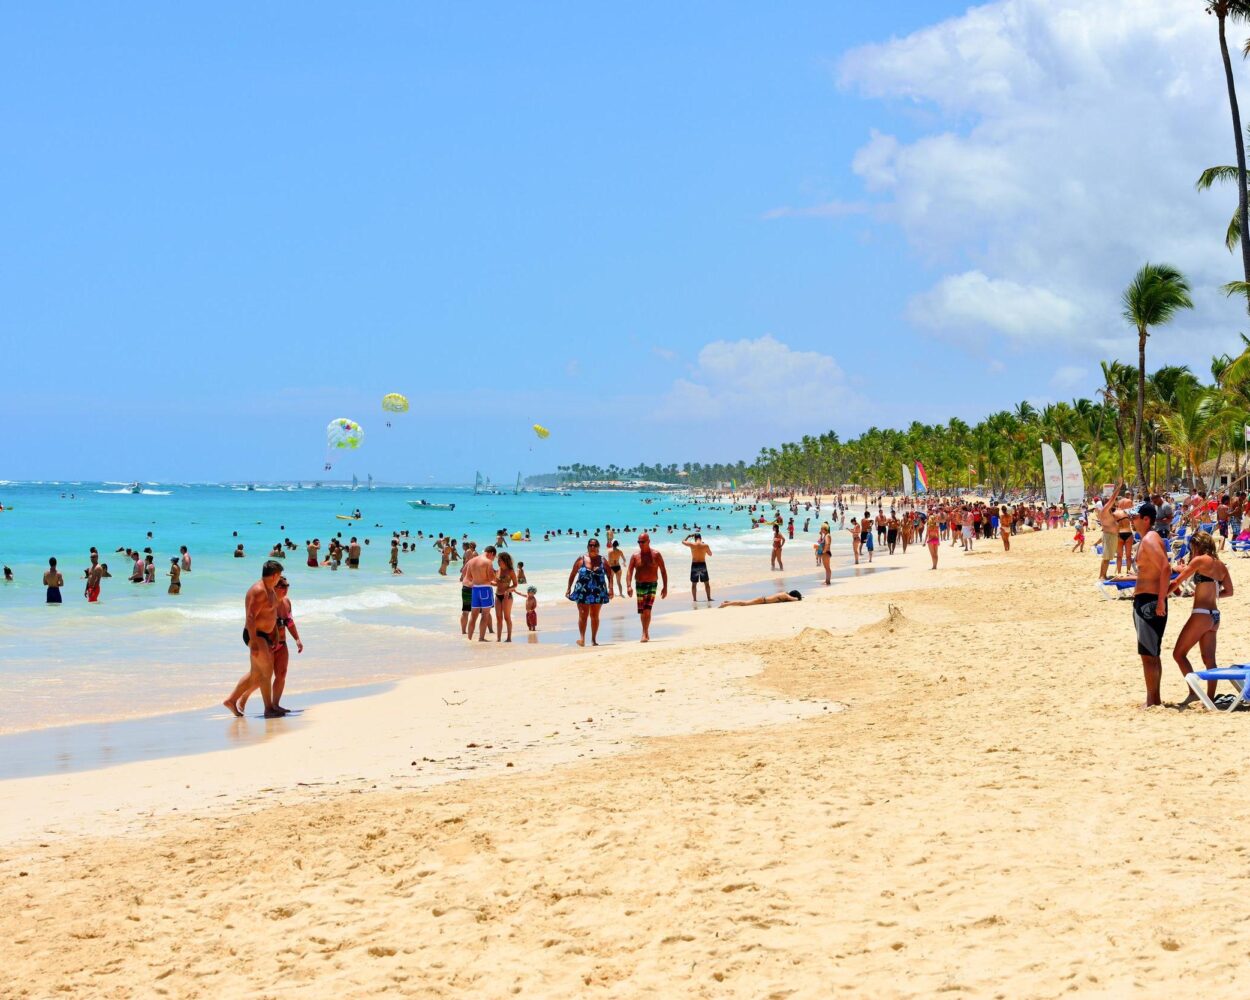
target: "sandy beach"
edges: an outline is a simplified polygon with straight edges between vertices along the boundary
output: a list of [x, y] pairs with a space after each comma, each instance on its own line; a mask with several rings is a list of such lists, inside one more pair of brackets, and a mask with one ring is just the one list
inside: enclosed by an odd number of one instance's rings
[[[797, 605], [682, 613], [680, 638], [405, 681], [384, 696], [326, 705], [302, 731], [238, 750], [0, 784], [4, 962], [0, 996], [150, 996], [705, 996], [709, 997], [1174, 995], [1178, 982], [1209, 995], [1233, 995], [1245, 939], [1239, 830], [1250, 809], [1227, 790], [1240, 772], [1235, 745], [1245, 716], [1137, 709], [1143, 692], [1126, 603], [1097, 600], [1094, 556], [1070, 556], [1067, 531], [1018, 537], [1009, 555], [988, 541], [971, 557], [945, 547], [938, 573], [919, 549], [893, 560], [906, 568], [845, 581]], [[1222, 661], [1242, 659], [1249, 632], [1240, 595], [1225, 602]], [[1175, 703], [1185, 690], [1169, 666], [1163, 698]]]

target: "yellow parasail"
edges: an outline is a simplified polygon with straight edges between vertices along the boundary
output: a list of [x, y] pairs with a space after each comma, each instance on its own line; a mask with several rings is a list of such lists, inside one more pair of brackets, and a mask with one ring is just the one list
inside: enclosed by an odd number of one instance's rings
[[546, 439], [550, 436], [550, 431], [544, 427], [538, 424], [534, 424], [533, 429], [536, 435], [541, 439]]
[[384, 411], [395, 413], [401, 413], [408, 412], [409, 408], [409, 401], [404, 395], [397, 393], [389, 393], [382, 398], [382, 407]]

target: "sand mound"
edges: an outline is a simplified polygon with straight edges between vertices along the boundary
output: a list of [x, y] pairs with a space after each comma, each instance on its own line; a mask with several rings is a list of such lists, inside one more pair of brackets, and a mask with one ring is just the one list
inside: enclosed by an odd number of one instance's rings
[[853, 633], [857, 636], [866, 635], [879, 635], [883, 633], [891, 634], [915, 628], [917, 624], [906, 617], [900, 607], [890, 603], [887, 607], [887, 613], [885, 617], [876, 621], [863, 626]]

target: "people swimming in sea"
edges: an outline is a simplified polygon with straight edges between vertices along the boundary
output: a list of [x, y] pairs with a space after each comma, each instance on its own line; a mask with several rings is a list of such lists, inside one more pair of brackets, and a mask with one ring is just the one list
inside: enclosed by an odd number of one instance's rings
[[44, 574], [43, 581], [46, 588], [46, 603], [61, 605], [62, 601], [61, 588], [64, 584], [63, 576], [57, 568], [57, 560], [54, 556], [49, 561], [49, 570]]

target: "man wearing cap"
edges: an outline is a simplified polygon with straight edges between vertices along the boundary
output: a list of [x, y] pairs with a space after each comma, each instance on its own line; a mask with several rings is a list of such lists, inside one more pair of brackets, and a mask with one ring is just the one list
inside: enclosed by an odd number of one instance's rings
[[632, 555], [627, 568], [627, 592], [632, 597], [637, 589], [636, 603], [642, 630], [641, 642], [649, 642], [649, 628], [657, 590], [657, 579], [662, 576], [663, 586], [660, 595], [662, 600], [667, 597], [667, 571], [662, 555], [651, 548], [648, 533], [644, 532], [638, 536], [639, 552]]
[[1162, 705], [1160, 690], [1162, 671], [1161, 654], [1163, 637], [1167, 622], [1167, 603], [1171, 582], [1171, 566], [1161, 538], [1154, 529], [1158, 511], [1152, 503], [1146, 501], [1136, 505], [1130, 512], [1130, 524], [1142, 537], [1137, 552], [1137, 580], [1133, 602], [1133, 619], [1137, 640], [1137, 650], [1141, 658], [1146, 689], [1145, 707]]

